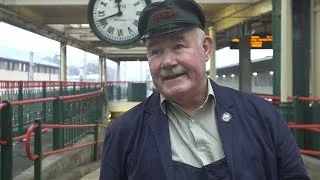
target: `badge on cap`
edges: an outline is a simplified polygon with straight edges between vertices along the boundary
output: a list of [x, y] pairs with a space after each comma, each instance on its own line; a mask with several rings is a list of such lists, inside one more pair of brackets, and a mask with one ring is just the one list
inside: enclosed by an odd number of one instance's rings
[[172, 9], [168, 9], [170, 8], [154, 13], [152, 16], [153, 23], [157, 23], [163, 20], [169, 19], [170, 18], [174, 16], [176, 16], [176, 12]]
[[226, 122], [230, 122], [232, 118], [231, 114], [227, 112], [226, 112], [224, 113], [223, 113], [221, 117], [222, 121]]

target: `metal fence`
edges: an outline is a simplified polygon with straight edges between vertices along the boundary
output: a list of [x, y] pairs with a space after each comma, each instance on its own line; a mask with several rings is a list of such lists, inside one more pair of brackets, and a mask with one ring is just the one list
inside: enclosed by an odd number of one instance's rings
[[[25, 133], [30, 134], [30, 132], [26, 130], [35, 124], [42, 124], [45, 129], [39, 129], [34, 133], [38, 136], [33, 140], [41, 142], [41, 132], [46, 132], [52, 128], [52, 152], [42, 153], [48, 155], [56, 153], [60, 153], [62, 148], [73, 146], [75, 142], [88, 133], [92, 133], [96, 134], [97, 128], [92, 129], [93, 125], [85, 127], [86, 124], [100, 124], [105, 118], [105, 112], [107, 100], [105, 88], [101, 87], [97, 90], [98, 86], [94, 85], [92, 89], [82, 90], [82, 92], [93, 91], [85, 93], [71, 91], [76, 93], [75, 94], [64, 96], [48, 97], [16, 101], [10, 102], [5, 100], [0, 103], [0, 143], [1, 147], [0, 170], [0, 179], [12, 180], [13, 148], [13, 142], [28, 138]], [[35, 169], [35, 173], [41, 173], [41, 161], [41, 143], [35, 143], [34, 149], [40, 158], [36, 161], [38, 166]], [[77, 126], [81, 126], [81, 129], [69, 128], [57, 128], [56, 125]], [[47, 91], [45, 84], [42, 93]], [[18, 110], [19, 114], [15, 114], [15, 110]], [[18, 120], [16, 123], [15, 119], [16, 117]], [[39, 175], [34, 177], [40, 177]]]
[[[0, 101], [6, 100], [10, 102], [42, 98], [72, 95], [91, 92], [95, 91], [101, 88], [103, 84], [99, 82], [100, 83], [82, 82], [71, 82], [49, 81], [0, 81]], [[26, 132], [26, 128], [33, 122], [32, 120], [37, 117], [41, 117], [45, 116], [43, 119], [44, 123], [51, 123], [53, 119], [53, 106], [52, 102], [45, 102], [43, 103], [39, 103], [31, 104], [20, 106], [13, 107], [13, 114], [12, 118], [13, 128], [13, 136], [20, 136]]]

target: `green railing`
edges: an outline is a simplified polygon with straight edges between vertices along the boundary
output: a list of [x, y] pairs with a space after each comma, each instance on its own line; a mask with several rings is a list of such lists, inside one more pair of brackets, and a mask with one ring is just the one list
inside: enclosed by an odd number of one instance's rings
[[[98, 90], [102, 87], [102, 83], [78, 82], [69, 82], [47, 81], [0, 81], [0, 100], [6, 100], [10, 102], [41, 98], [63, 96], [68, 95], [72, 95], [91, 92]], [[33, 122], [31, 120], [39, 116], [41, 111], [45, 116], [43, 119], [43, 123], [52, 123], [53, 119], [53, 106], [52, 102], [46, 103], [42, 103], [31, 104], [24, 106], [13, 107], [13, 116], [12, 120], [13, 126], [13, 136], [20, 136], [26, 132], [26, 128]]]
[[[302, 127], [306, 125], [310, 125], [315, 126], [320, 125], [320, 98], [300, 97], [288, 97], [286, 102], [280, 102], [280, 97], [271, 96], [267, 96], [259, 95], [262, 97], [269, 100], [273, 103], [278, 107], [282, 117], [290, 125], [304, 125], [300, 127]], [[298, 145], [300, 149], [311, 149], [320, 152], [320, 140], [319, 136], [320, 128], [291, 128], [291, 131], [295, 138]]]
[[[11, 102], [7, 101], [3, 101], [0, 104], [0, 142], [1, 148], [0, 171], [0, 179], [12, 180], [13, 142], [26, 139], [26, 143], [29, 143], [29, 151], [26, 145], [26, 152], [28, 157], [34, 161], [34, 178], [37, 180], [41, 179], [41, 161], [43, 157], [77, 148], [85, 147], [89, 145], [95, 145], [95, 155], [97, 152], [97, 147], [98, 141], [97, 137], [98, 129], [98, 125], [102, 123], [105, 116], [106, 102], [107, 102], [105, 89], [103, 87], [98, 90], [80, 94], [64, 96], [50, 97], [16, 101]], [[18, 126], [14, 124], [14, 108], [19, 109], [21, 108], [24, 113], [24, 108], [31, 107], [39, 107], [33, 115], [28, 117], [28, 121], [24, 120], [19, 120], [21, 121]], [[48, 152], [42, 152], [42, 138], [41, 134], [44, 132], [51, 131], [52, 128], [52, 150]], [[88, 133], [93, 133], [95, 136], [95, 142], [90, 144], [74, 147], [74, 143]], [[30, 139], [34, 129], [35, 138], [34, 139], [34, 155], [31, 155], [30, 148]], [[15, 131], [23, 130], [22, 136], [15, 137]], [[53, 107], [49, 112], [47, 106]], [[47, 119], [51, 117], [51, 121]], [[99, 87], [93, 86], [97, 89]], [[46, 89], [45, 85], [43, 89]]]

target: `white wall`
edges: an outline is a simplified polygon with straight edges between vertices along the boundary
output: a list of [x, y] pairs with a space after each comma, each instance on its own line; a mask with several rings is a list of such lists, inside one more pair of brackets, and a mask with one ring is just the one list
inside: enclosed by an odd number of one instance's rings
[[[24, 81], [28, 81], [28, 72], [18, 71], [6, 70], [0, 69], [0, 80], [7, 80], [16, 81], [20, 80]], [[57, 74], [39, 73], [34, 73], [34, 81], [58, 81], [59, 79], [59, 75]]]

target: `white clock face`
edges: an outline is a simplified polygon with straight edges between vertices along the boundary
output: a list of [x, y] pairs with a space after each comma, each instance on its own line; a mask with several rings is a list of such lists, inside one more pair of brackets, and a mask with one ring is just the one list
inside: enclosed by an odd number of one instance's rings
[[146, 5], [146, 0], [96, 0], [93, 6], [92, 13], [93, 23], [95, 27], [99, 34], [103, 36], [102, 38], [107, 41], [115, 44], [119, 44], [132, 41], [133, 39], [137, 39], [138, 35], [139, 35], [138, 30], [138, 21], [142, 10]]

